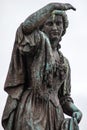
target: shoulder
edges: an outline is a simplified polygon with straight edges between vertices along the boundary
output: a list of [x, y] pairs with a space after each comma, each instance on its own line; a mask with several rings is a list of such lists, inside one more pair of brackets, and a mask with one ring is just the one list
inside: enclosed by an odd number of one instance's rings
[[69, 68], [70, 66], [70, 64], [68, 59], [64, 56], [64, 62]]
[[67, 71], [67, 73], [70, 73], [71, 70], [69, 60], [64, 56], [62, 52], [58, 52], [60, 53], [60, 56], [64, 66], [66, 67]]
[[59, 51], [60, 56], [64, 63], [65, 64], [69, 66], [70, 66], [70, 64], [68, 58], [65, 57], [61, 51]]

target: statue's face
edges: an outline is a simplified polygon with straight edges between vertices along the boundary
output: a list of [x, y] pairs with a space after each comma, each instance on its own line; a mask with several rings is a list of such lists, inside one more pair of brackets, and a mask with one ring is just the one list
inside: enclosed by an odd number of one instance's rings
[[62, 37], [63, 27], [63, 21], [62, 16], [58, 15], [52, 15], [44, 24], [43, 29], [44, 31], [50, 39], [51, 40], [56, 40], [54, 39], [60, 40], [61, 35]]

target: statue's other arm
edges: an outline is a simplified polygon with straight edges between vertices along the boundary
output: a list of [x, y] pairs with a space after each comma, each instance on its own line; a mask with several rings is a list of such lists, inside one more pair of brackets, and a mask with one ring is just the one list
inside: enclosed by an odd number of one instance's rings
[[71, 9], [75, 10], [75, 9], [71, 4], [65, 3], [66, 4], [62, 3], [51, 3], [49, 4], [37, 11], [31, 15], [24, 21], [22, 25], [23, 27], [23, 31], [25, 34], [29, 34], [30, 33], [35, 29], [42, 25], [43, 25], [43, 24], [50, 15], [53, 10], [67, 10]]
[[62, 106], [64, 113], [74, 118], [76, 118], [78, 123], [79, 123], [82, 117], [82, 113], [75, 105], [73, 101], [73, 100], [70, 95], [71, 91], [71, 72], [69, 63], [67, 59], [65, 57], [65, 60], [64, 60], [67, 67], [67, 74], [66, 79], [62, 86], [62, 88], [59, 93], [61, 95], [60, 98], [60, 102]]

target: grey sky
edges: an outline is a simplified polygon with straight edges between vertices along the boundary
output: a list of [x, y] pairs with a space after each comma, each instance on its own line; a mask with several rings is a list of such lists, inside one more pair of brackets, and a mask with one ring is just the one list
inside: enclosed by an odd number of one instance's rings
[[[86, 57], [87, 53], [87, 35], [87, 14], [86, 16], [87, 10], [87, 0], [62, 0], [57, 1], [51, 0], [5, 0], [0, 0], [0, 41], [1, 45], [0, 50], [0, 88], [0, 120], [2, 115], [2, 114], [5, 104], [7, 96], [6, 92], [4, 92], [3, 88], [10, 61], [13, 45], [17, 28], [29, 15], [42, 7], [47, 4], [51, 2], [61, 2], [70, 3], [74, 6], [76, 7], [77, 11], [75, 12], [71, 10], [69, 11], [67, 11], [69, 22], [69, 27], [66, 34], [63, 38], [61, 42], [61, 46], [62, 46], [61, 50], [63, 53], [69, 60], [71, 67], [71, 77], [72, 91], [71, 95], [74, 100], [76, 105], [80, 108], [83, 113], [83, 118], [80, 124], [80, 129], [82, 130], [87, 129], [86, 121], [87, 119], [87, 91], [86, 93], [87, 87], [87, 61]], [[0, 123], [0, 130], [4, 130], [3, 129]]]

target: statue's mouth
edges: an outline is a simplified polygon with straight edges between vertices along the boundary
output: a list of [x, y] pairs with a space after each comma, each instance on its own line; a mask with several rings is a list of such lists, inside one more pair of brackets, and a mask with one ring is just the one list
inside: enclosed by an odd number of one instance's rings
[[60, 36], [60, 31], [51, 31], [50, 34], [56, 36]]

